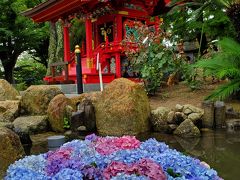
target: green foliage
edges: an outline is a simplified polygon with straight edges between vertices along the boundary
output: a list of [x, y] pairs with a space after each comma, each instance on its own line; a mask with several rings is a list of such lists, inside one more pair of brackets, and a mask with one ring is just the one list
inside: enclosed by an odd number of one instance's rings
[[27, 86], [25, 82], [20, 82], [22, 83], [19, 83], [15, 85], [15, 89], [19, 91], [23, 91], [27, 89], [28, 86]]
[[157, 43], [152, 42], [151, 45], [145, 46], [137, 53], [129, 57], [133, 66], [134, 69], [140, 73], [145, 82], [145, 87], [148, 93], [151, 94], [155, 94], [156, 90], [160, 87], [162, 83], [170, 74], [174, 74], [176, 77], [180, 79], [180, 78], [189, 79], [189, 82], [192, 77], [192, 73], [193, 68], [189, 68], [192, 67], [186, 62], [184, 58], [177, 58], [173, 49], [169, 47], [166, 47]]
[[85, 38], [85, 25], [84, 21], [80, 20], [75, 18], [71, 21], [72, 25], [70, 29], [70, 38], [71, 46], [71, 50], [74, 51], [75, 47], [75, 45], [80, 45], [80, 47], [82, 42]]
[[197, 90], [201, 89], [202, 85], [202, 82], [201, 81], [196, 79], [199, 75], [198, 76], [197, 70], [194, 66], [194, 65], [188, 63], [184, 63], [181, 67], [182, 77], [182, 79], [184, 79], [186, 83], [191, 90]]
[[24, 89], [24, 85], [25, 86], [27, 87], [31, 85], [42, 84], [43, 82], [43, 77], [45, 76], [46, 72], [46, 67], [43, 65], [35, 61], [28, 55], [29, 56], [23, 57], [26, 59], [22, 59], [18, 60], [18, 61], [15, 68], [14, 69], [14, 75], [16, 83], [17, 85], [18, 83], [20, 87]]
[[[39, 1], [21, 0], [5, 0], [0, 2], [0, 8], [1, 6], [0, 17], [0, 59], [4, 68], [5, 77], [9, 82], [13, 82], [12, 72], [17, 60], [18, 56], [24, 51], [36, 49], [34, 50], [42, 50], [42, 44], [45, 43], [48, 36], [48, 28], [43, 24], [36, 24], [30, 19], [19, 14], [23, 11], [34, 6], [43, 1], [37, 0]], [[38, 55], [42, 55], [42, 53], [38, 53]]]
[[173, 40], [177, 41], [180, 39], [188, 40], [192, 40], [196, 38], [200, 41], [200, 34], [203, 33], [203, 35], [207, 37], [210, 41], [224, 36], [233, 37], [235, 36], [234, 28], [230, 20], [226, 14], [223, 10], [223, 6], [216, 0], [207, 0], [209, 1], [201, 0], [194, 0], [190, 2], [183, 0], [172, 0], [170, 4], [172, 8], [170, 12], [166, 15], [165, 20], [165, 28], [172, 33]]
[[65, 129], [69, 129], [70, 127], [70, 123], [69, 118], [65, 117], [64, 118], [64, 123], [63, 128]]
[[167, 74], [171, 74], [174, 70], [173, 53], [170, 49], [166, 48], [163, 46], [156, 43], [152, 43], [151, 45], [148, 45], [143, 48], [136, 54], [132, 57], [132, 61], [131, 62], [135, 70], [141, 72], [141, 76], [145, 81], [145, 86], [148, 93], [153, 94], [154, 94], [158, 87], [160, 86], [163, 79], [163, 76]]
[[196, 66], [204, 69], [206, 73], [206, 75], [212, 75], [214, 74], [217, 78], [221, 79], [224, 78], [228, 78], [229, 82], [226, 84], [220, 87], [209, 96], [208, 95], [207, 99], [220, 99], [220, 100], [224, 99], [228, 97], [232, 94], [239, 91], [240, 89], [240, 44], [231, 39], [227, 38], [225, 38], [219, 42], [220, 48], [221, 46], [221, 52], [217, 53], [211, 58], [207, 60], [205, 59], [202, 60], [197, 63]]
[[175, 171], [171, 168], [168, 168], [167, 171], [167, 173], [171, 176], [175, 178], [180, 177], [181, 177], [183, 176], [179, 173], [173, 172]]

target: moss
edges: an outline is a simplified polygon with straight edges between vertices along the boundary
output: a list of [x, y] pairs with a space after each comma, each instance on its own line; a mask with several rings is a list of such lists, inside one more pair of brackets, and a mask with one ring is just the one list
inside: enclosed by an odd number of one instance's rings
[[147, 96], [144, 90], [140, 85], [133, 82], [123, 78], [115, 80], [107, 86], [100, 97], [96, 102], [96, 110], [97, 128], [100, 134], [107, 135], [116, 135], [118, 136], [126, 134], [136, 135], [137, 134], [149, 130], [149, 125], [148, 118], [150, 115], [150, 107]]

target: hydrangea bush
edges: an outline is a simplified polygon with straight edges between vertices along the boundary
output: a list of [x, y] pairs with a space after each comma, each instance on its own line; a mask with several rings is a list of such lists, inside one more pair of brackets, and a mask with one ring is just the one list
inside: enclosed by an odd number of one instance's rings
[[159, 142], [154, 139], [150, 139], [144, 142], [141, 142], [132, 136], [114, 137], [99, 137], [93, 134], [86, 137], [84, 141], [76, 140], [69, 142], [60, 147], [59, 149], [35, 156], [29, 156], [22, 159], [9, 166], [5, 180], [33, 180], [71, 180], [89, 179], [102, 180], [157, 180], [173, 179], [180, 180], [190, 179], [193, 180], [220, 180], [215, 170], [211, 169], [199, 160], [185, 155], [175, 150], [169, 148], [166, 144]]

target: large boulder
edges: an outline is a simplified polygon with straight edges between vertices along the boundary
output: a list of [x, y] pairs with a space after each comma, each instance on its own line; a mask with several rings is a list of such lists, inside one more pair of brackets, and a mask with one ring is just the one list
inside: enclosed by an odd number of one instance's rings
[[150, 106], [147, 95], [142, 86], [127, 79], [121, 78], [115, 80], [111, 83], [107, 85], [103, 92], [97, 100], [95, 104], [96, 116], [96, 124], [98, 132], [102, 135], [113, 135], [120, 136], [126, 134], [131, 135], [135, 135], [149, 130], [149, 121], [148, 119], [150, 115]]
[[25, 154], [19, 138], [14, 132], [9, 129], [4, 127], [0, 127], [0, 167], [0, 178], [1, 180], [6, 171], [7, 167], [18, 159], [23, 157], [24, 153]]
[[19, 115], [20, 107], [20, 102], [18, 101], [11, 101], [7, 100], [5, 101], [0, 101], [0, 122], [11, 122]]
[[18, 118], [14, 120], [13, 125], [14, 125], [14, 129], [20, 132], [28, 134], [33, 134], [45, 132], [48, 130], [48, 117], [46, 116], [21, 116], [23, 117], [18, 117]]
[[58, 132], [63, 132], [65, 131], [64, 126], [64, 121], [70, 121], [72, 110], [73, 112], [73, 108], [71, 111], [71, 105], [70, 107], [71, 101], [65, 95], [61, 94], [59, 94], [53, 98], [49, 104], [47, 111], [48, 116], [50, 125], [53, 131]]
[[36, 86], [31, 86], [23, 93], [21, 101], [21, 110], [25, 111], [21, 113], [24, 113], [22, 114], [35, 115], [46, 115], [48, 106], [50, 102], [56, 95], [61, 94], [62, 94], [61, 90], [58, 87], [45, 85], [38, 85]]
[[174, 132], [175, 135], [178, 135], [182, 137], [199, 137], [201, 135], [200, 131], [193, 123], [190, 119], [186, 119], [185, 121], [180, 124]]
[[19, 94], [17, 90], [5, 80], [4, 79], [0, 79], [0, 101], [11, 100], [17, 100], [17, 96], [19, 96]]
[[153, 128], [154, 131], [159, 132], [168, 132], [169, 127], [168, 123], [169, 119], [169, 115], [171, 111], [169, 108], [163, 107], [159, 107], [156, 109], [151, 111], [151, 121]]

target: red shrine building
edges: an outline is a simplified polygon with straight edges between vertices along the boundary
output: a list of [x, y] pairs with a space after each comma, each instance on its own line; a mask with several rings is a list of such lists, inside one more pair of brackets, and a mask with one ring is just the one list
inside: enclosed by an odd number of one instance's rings
[[[61, 20], [63, 25], [64, 39], [64, 63], [60, 64], [50, 65], [52, 69], [52, 75], [46, 77], [43, 79], [49, 83], [69, 81], [76, 82], [76, 65], [74, 51], [70, 49], [70, 33], [69, 29], [71, 25], [71, 19], [76, 17], [85, 21], [86, 40], [81, 45], [81, 59], [83, 83], [90, 84], [99, 83], [99, 74], [97, 66], [97, 62], [101, 63], [101, 71], [103, 83], [108, 83], [116, 78], [125, 77], [126, 75], [126, 68], [128, 61], [124, 52], [126, 48], [136, 48], [133, 41], [123, 43], [123, 40], [128, 36], [134, 36], [134, 30], [137, 24], [144, 24], [152, 27], [157, 32], [162, 21], [157, 15], [163, 12], [165, 5], [171, 0], [90, 0], [49, 0], [23, 13], [23, 15], [30, 17], [37, 23], [49, 21], [54, 22]], [[67, 65], [61, 75], [55, 75], [54, 68], [58, 65]], [[137, 76], [132, 72], [128, 72], [127, 78], [134, 78]]]

